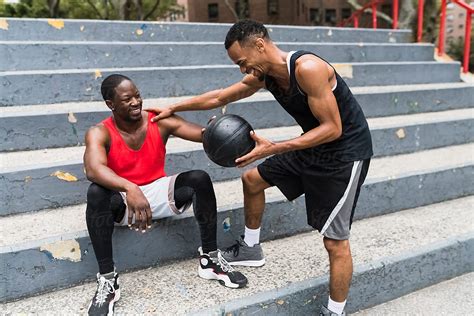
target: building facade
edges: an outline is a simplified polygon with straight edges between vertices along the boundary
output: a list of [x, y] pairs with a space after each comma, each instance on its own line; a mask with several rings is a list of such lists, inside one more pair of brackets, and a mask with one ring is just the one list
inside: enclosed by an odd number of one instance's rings
[[[446, 43], [455, 42], [464, 39], [465, 34], [466, 20], [466, 10], [459, 6], [452, 3], [447, 4], [446, 21]], [[470, 2], [470, 6], [474, 6], [474, 2]], [[472, 16], [473, 21], [474, 23], [474, 16]]]
[[[198, 22], [234, 23], [240, 18], [248, 18], [256, 20], [266, 24], [303, 25], [334, 26], [342, 20], [349, 17], [353, 12], [346, 0], [177, 0], [178, 4], [186, 8], [184, 16], [180, 18], [181, 21]], [[391, 16], [391, 1], [387, 0], [385, 3], [379, 6], [379, 10]], [[371, 20], [369, 14], [360, 20], [360, 27], [371, 27]], [[389, 25], [380, 20], [379, 27], [386, 27]]]

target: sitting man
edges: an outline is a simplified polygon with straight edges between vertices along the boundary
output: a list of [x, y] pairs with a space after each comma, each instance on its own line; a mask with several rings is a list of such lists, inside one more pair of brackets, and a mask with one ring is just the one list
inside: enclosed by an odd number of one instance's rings
[[247, 283], [246, 277], [229, 266], [217, 248], [216, 236], [217, 222], [217, 211], [215, 194], [210, 177], [205, 171], [194, 170], [171, 176], [165, 175], [165, 145], [170, 135], [196, 142], [202, 142], [202, 128], [179, 117], [174, 115], [155, 123], [150, 122], [155, 115], [142, 110], [142, 99], [137, 88], [130, 79], [122, 75], [113, 74], [107, 77], [102, 83], [101, 92], [106, 103], [113, 115], [88, 130], [85, 138], [86, 144], [84, 163], [87, 178], [92, 182], [87, 193], [86, 220], [89, 234], [99, 266], [97, 277], [97, 289], [88, 309], [90, 315], [109, 315], [113, 313], [115, 303], [120, 297], [118, 275], [115, 270], [112, 252], [112, 236], [115, 225], [126, 225], [138, 231], [144, 232], [151, 227], [152, 220], [183, 213], [192, 203], [195, 217], [199, 225], [201, 238], [199, 276], [206, 279], [216, 279], [226, 286], [233, 288], [244, 287]]

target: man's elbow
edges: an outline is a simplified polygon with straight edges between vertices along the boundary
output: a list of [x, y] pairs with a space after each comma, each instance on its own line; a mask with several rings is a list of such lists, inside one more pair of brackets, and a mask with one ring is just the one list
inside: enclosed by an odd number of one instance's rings
[[330, 127], [332, 128], [331, 129], [329, 135], [330, 141], [334, 141], [340, 138], [342, 134], [342, 127], [339, 125], [334, 125]]
[[84, 169], [85, 171], [86, 178], [91, 182], [95, 182], [96, 178], [96, 173], [93, 169], [86, 166]]

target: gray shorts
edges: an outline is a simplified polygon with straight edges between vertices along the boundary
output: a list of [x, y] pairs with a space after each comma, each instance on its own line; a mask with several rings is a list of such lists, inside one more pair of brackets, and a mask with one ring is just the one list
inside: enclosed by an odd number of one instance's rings
[[365, 180], [370, 163], [370, 159], [352, 162], [322, 161], [308, 155], [303, 151], [297, 151], [272, 156], [256, 167], [262, 178], [272, 186], [277, 186], [280, 190], [290, 201], [304, 194], [305, 198], [308, 224], [317, 230], [326, 237], [338, 240], [345, 240], [349, 238], [354, 213], [361, 187]]

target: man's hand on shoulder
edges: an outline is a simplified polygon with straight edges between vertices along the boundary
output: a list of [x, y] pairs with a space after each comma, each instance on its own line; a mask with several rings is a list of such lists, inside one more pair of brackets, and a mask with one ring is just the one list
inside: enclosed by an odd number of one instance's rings
[[152, 118], [151, 122], [156, 122], [162, 119], [168, 118], [174, 114], [174, 110], [173, 110], [172, 106], [168, 106], [170, 107], [156, 107], [145, 109], [146, 111], [151, 112], [156, 114], [156, 116]]

